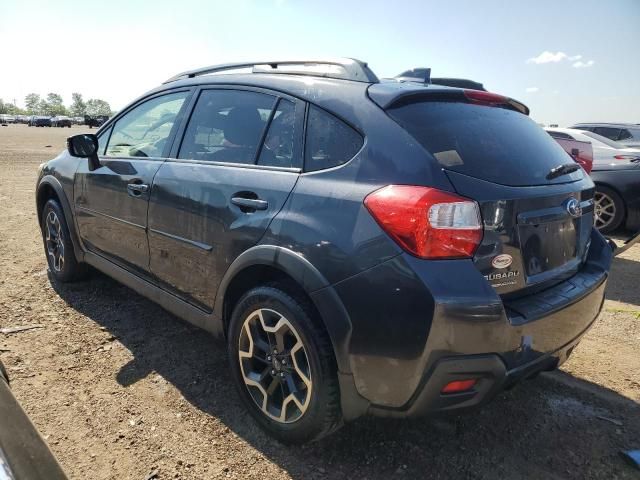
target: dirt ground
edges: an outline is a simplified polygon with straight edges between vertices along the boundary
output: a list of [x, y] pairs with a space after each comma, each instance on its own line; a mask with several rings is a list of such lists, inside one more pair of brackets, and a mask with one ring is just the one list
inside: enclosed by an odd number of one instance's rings
[[72, 479], [222, 478], [328, 478], [347, 479], [427, 478], [530, 479], [638, 478], [640, 474], [619, 457], [620, 449], [640, 449], [640, 244], [615, 260], [602, 316], [561, 371], [543, 375], [500, 395], [493, 403], [474, 415], [442, 420], [423, 419], [407, 421], [366, 418], [349, 425], [323, 441], [303, 447], [285, 447], [262, 433], [244, 410], [231, 383], [224, 349], [205, 333], [189, 326], [117, 282], [95, 272], [88, 281], [69, 285], [53, 284], [48, 275], [36, 218], [34, 192], [37, 165], [63, 150], [65, 137], [82, 128], [60, 129], [12, 125], [0, 128], [0, 308], [0, 327], [39, 323], [43, 328], [7, 335], [0, 334], [0, 355], [12, 379], [13, 391]]

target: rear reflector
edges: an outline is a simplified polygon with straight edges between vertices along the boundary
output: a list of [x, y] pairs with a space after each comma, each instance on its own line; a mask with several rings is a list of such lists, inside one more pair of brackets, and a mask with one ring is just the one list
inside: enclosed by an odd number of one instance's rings
[[471, 258], [481, 241], [483, 234], [479, 208], [476, 202], [450, 193], [427, 187], [402, 185], [389, 185], [368, 195], [364, 202], [366, 207], [380, 225], [403, 249], [420, 258], [434, 259]]
[[441, 393], [444, 394], [449, 394], [465, 392], [470, 390], [477, 384], [477, 379], [470, 379], [466, 380], [462, 380], [454, 381], [450, 382], [442, 388]]

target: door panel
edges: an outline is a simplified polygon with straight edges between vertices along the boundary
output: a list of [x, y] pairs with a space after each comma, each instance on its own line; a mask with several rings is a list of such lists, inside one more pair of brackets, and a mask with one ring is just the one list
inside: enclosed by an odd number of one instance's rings
[[139, 160], [109, 159], [102, 158], [103, 166], [92, 172], [88, 170], [88, 162], [82, 162], [76, 174], [74, 191], [76, 215], [81, 237], [88, 249], [101, 254], [122, 265], [144, 273], [148, 271], [149, 253], [146, 226], [149, 192], [129, 191], [129, 184], [135, 185], [139, 189], [141, 185], [151, 186], [153, 178], [162, 163], [161, 159]]
[[155, 177], [149, 205], [149, 222], [150, 270], [155, 280], [172, 292], [206, 310], [212, 310], [217, 288], [230, 263], [244, 251], [258, 243], [274, 216], [280, 211], [297, 180], [302, 160], [301, 137], [305, 106], [302, 102], [259, 89], [213, 88], [200, 91], [182, 139], [173, 149], [177, 158], [166, 160]]
[[[296, 172], [266, 170], [175, 160], [167, 160], [159, 170], [155, 178], [149, 206], [150, 272], [169, 289], [208, 310], [212, 309], [216, 291], [222, 277], [233, 260], [244, 251], [257, 243], [273, 218], [284, 204], [298, 177]], [[240, 199], [265, 201], [255, 205]]]
[[81, 238], [88, 249], [98, 253], [123, 266], [142, 274], [148, 274], [149, 252], [147, 233], [147, 215], [149, 196], [154, 177], [168, 152], [180, 121], [186, 100], [191, 93], [190, 89], [163, 93], [142, 101], [124, 112], [109, 128], [101, 133], [99, 138], [101, 167], [93, 171], [88, 170], [88, 162], [81, 162], [75, 177], [74, 202]]

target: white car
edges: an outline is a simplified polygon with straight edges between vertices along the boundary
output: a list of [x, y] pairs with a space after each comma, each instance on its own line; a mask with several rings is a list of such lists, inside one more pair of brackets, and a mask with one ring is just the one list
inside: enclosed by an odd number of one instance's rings
[[626, 147], [620, 143], [609, 139], [593, 132], [569, 128], [546, 128], [546, 130], [553, 138], [570, 139], [588, 142], [592, 143], [594, 162], [593, 169], [597, 170], [606, 165], [615, 165], [620, 164], [620, 161], [626, 158], [632, 160], [640, 155], [640, 149], [636, 148]]

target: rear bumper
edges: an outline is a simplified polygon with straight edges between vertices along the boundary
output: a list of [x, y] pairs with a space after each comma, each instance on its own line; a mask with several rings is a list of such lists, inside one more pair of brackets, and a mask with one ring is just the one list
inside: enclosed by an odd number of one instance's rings
[[[555, 350], [536, 356], [532, 360], [515, 363], [513, 368], [509, 369], [502, 356], [497, 354], [475, 355], [463, 355], [441, 358], [425, 376], [423, 385], [419, 387], [413, 399], [403, 408], [397, 409], [371, 406], [370, 413], [381, 416], [402, 417], [419, 416], [455, 410], [462, 410], [480, 406], [491, 400], [497, 393], [541, 372], [553, 370], [566, 361], [583, 336], [594, 322], [601, 308], [606, 282], [602, 282], [592, 293], [562, 311], [543, 318], [546, 324], [562, 323], [567, 316], [578, 317], [585, 315], [591, 320], [577, 336]], [[443, 387], [454, 380], [478, 379], [478, 381], [472, 390], [453, 394], [441, 394]], [[523, 346], [510, 354], [516, 357], [523, 357], [527, 355], [527, 345]], [[594, 310], [594, 301], [597, 306]]]
[[[352, 328], [349, 344], [349, 362], [357, 394], [368, 402], [370, 413], [391, 416], [411, 416], [480, 405], [511, 384], [542, 371], [555, 368], [565, 360], [600, 313], [612, 256], [611, 249], [601, 235], [594, 230], [588, 257], [580, 272], [558, 285], [528, 297], [504, 302], [470, 261], [460, 260], [429, 262], [402, 255], [334, 286], [351, 320]], [[480, 380], [472, 391], [458, 394], [440, 395], [441, 388], [454, 379], [476, 378]]]

